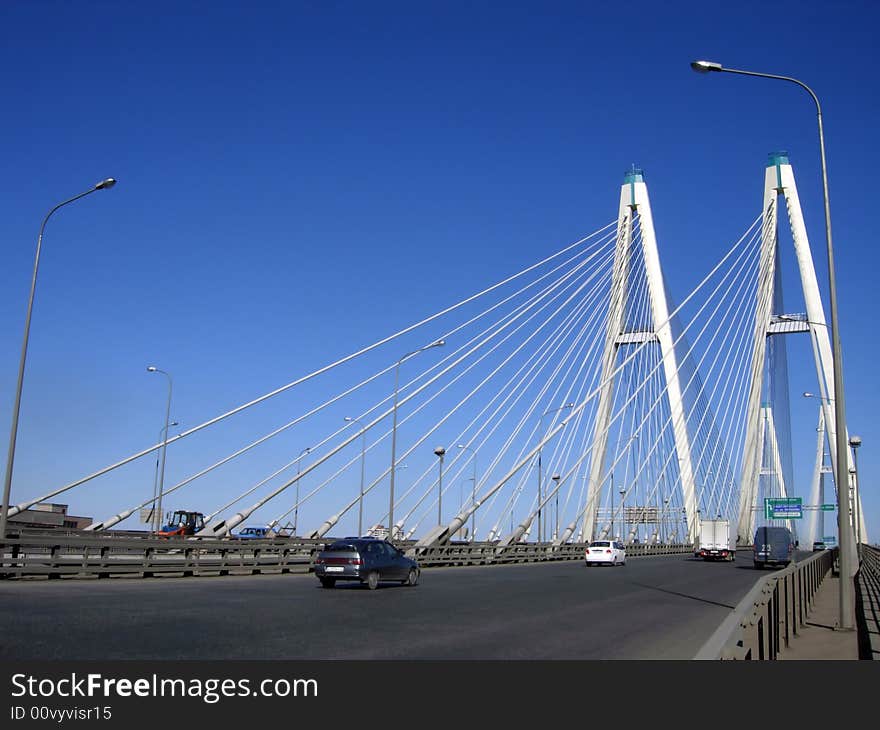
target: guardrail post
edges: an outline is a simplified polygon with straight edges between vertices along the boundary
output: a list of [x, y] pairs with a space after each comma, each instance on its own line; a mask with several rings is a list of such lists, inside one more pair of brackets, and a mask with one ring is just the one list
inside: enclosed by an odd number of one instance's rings
[[[49, 553], [49, 557], [50, 567], [54, 568], [57, 567], [58, 554], [61, 548], [59, 545], [51, 545]], [[60, 579], [61, 574], [57, 572], [48, 572], [48, 579]]]
[[[102, 546], [99, 550], [99, 564], [98, 579], [111, 577], [108, 571], [101, 570], [106, 567], [105, 560], [110, 548], [106, 546]], [[88, 554], [88, 547], [83, 547], [84, 556]]]
[[253, 558], [254, 564], [251, 571], [251, 575], [258, 575], [262, 572], [259, 566], [259, 559], [262, 551], [259, 547], [254, 547], [253, 552]]
[[188, 547], [183, 549], [184, 560], [184, 564], [183, 577], [194, 577], [194, 572], [192, 564], [192, 559], [191, 557], [193, 549]]
[[150, 569], [155, 548], [151, 546], [147, 546], [143, 551], [142, 566], [143, 569], [142, 574], [144, 578], [152, 578], [154, 574]]

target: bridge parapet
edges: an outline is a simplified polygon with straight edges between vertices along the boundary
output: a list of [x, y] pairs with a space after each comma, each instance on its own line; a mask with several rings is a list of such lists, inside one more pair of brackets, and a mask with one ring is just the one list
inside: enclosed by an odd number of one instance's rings
[[818, 552], [801, 561], [769, 575], [756, 584], [704, 645], [694, 658], [700, 660], [775, 660], [797, 635], [809, 617], [815, 596], [822, 582], [834, 567], [837, 556], [837, 549]]
[[860, 658], [867, 659], [880, 660], [880, 547], [863, 544], [859, 546], [860, 565], [856, 581], [856, 619], [861, 641], [860, 648]]
[[[272, 573], [306, 573], [311, 571], [316, 554], [334, 538], [313, 539], [284, 537], [247, 540], [189, 537], [158, 538], [142, 533], [65, 534], [37, 531], [8, 538], [0, 547], [0, 578], [46, 577], [51, 578], [107, 578], [112, 576], [147, 577], [181, 575], [186, 577]], [[504, 545], [495, 542], [456, 544], [420, 547], [410, 541], [397, 544], [424, 567], [471, 565], [486, 565], [583, 559], [586, 544], [519, 543]], [[627, 546], [628, 557], [691, 553], [692, 545], [641, 544]]]

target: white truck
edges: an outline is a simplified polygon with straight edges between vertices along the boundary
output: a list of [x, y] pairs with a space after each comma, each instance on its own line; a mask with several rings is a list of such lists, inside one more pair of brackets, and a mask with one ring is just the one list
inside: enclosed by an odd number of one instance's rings
[[701, 557], [705, 560], [720, 560], [733, 561], [735, 557], [735, 542], [731, 540], [730, 521], [723, 519], [711, 519], [709, 520], [701, 520], [700, 527], [699, 548], [696, 552], [697, 557]]

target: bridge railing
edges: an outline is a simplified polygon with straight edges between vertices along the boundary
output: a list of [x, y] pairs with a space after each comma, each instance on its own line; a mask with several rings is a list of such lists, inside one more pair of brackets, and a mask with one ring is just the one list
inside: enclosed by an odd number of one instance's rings
[[[561, 545], [526, 543], [516, 543], [509, 545], [488, 542], [480, 543], [454, 544], [422, 548], [410, 548], [406, 553], [418, 560], [422, 567], [441, 566], [506, 564], [524, 562], [536, 562], [570, 560], [584, 560], [585, 543], [568, 543]], [[693, 553], [693, 545], [632, 544], [626, 546], [627, 557], [673, 554]]]
[[301, 539], [231, 540], [211, 539], [161, 538], [125, 535], [51, 535], [43, 533], [9, 538], [0, 547], [0, 576], [10, 578], [37, 576], [56, 578], [77, 576], [106, 578], [111, 576], [134, 575], [145, 577], [174, 574], [185, 576], [305, 572], [309, 570], [315, 553], [324, 545], [325, 541]]
[[784, 569], [773, 573], [758, 582], [725, 620], [694, 658], [712, 660], [722, 659], [759, 660], [774, 660], [784, 648], [788, 647], [804, 625], [813, 606], [813, 601], [821, 583], [835, 565], [837, 549], [820, 551], [797, 563], [793, 563]]
[[860, 658], [880, 660], [880, 547], [863, 544], [859, 545], [860, 565], [856, 582], [856, 616], [860, 640]]
[[[0, 578], [42, 577], [92, 577], [105, 578], [113, 576], [154, 577], [165, 575], [186, 576], [310, 572], [316, 554], [333, 539], [277, 538], [248, 540], [232, 539], [156, 538], [147, 533], [109, 532], [98, 535], [92, 533], [33, 530], [24, 531], [0, 544]], [[498, 543], [471, 543], [417, 549], [412, 542], [400, 544], [402, 548], [415, 557], [423, 567], [496, 564], [583, 559], [585, 544], [572, 543], [556, 546], [551, 544], [518, 543], [504, 547]], [[635, 545], [627, 546], [627, 556], [691, 553], [692, 545]]]

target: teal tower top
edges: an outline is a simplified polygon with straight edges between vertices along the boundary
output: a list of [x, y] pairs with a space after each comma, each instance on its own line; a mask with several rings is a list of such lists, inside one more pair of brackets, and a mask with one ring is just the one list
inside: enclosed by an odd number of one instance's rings
[[643, 169], [637, 168], [633, 165], [632, 169], [625, 174], [624, 183], [627, 184], [638, 182], [644, 182], [644, 174]]

